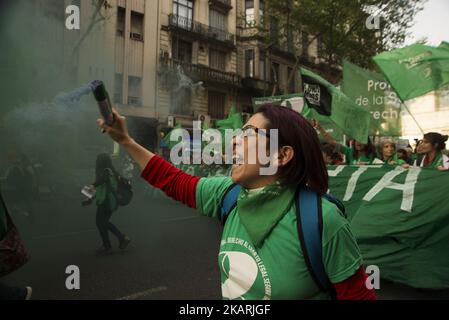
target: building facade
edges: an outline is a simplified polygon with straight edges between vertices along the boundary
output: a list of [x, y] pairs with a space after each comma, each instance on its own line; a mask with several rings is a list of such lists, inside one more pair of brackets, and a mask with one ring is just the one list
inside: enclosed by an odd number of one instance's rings
[[[292, 35], [292, 41], [277, 41], [267, 46], [260, 31], [264, 14], [263, 0], [97, 0], [65, 0], [48, 7], [54, 9], [59, 22], [57, 43], [62, 43], [58, 50], [62, 50], [61, 63], [64, 76], [59, 83], [64, 83], [69, 88], [87, 83], [95, 79], [103, 79], [117, 108], [128, 118], [131, 132], [139, 142], [153, 149], [157, 148], [160, 131], [166, 131], [178, 124], [191, 129], [193, 120], [201, 120], [212, 126], [215, 121], [226, 117], [232, 105], [247, 116], [253, 112], [251, 98], [256, 97], [298, 92], [300, 83], [298, 75], [294, 72], [293, 81], [288, 82], [298, 55], [301, 54], [301, 65], [315, 67], [319, 61], [316, 41], [310, 42], [305, 50], [299, 45], [303, 35]], [[64, 30], [64, 15], [58, 13], [69, 5], [78, 5], [81, 12], [81, 30]], [[271, 25], [270, 33], [281, 32]]]
[[[317, 41], [309, 42], [306, 50], [294, 46], [294, 42], [284, 43], [277, 42], [267, 47], [260, 29], [264, 11], [263, 0], [170, 0], [161, 2], [161, 31], [159, 41], [160, 48], [159, 71], [158, 113], [159, 123], [171, 126], [178, 123], [191, 127], [193, 120], [201, 119], [213, 125], [214, 120], [225, 118], [232, 105], [236, 106], [239, 111], [249, 116], [253, 111], [251, 98], [276, 94], [299, 92], [299, 81], [297, 73], [293, 71], [298, 51], [304, 51], [300, 63], [315, 66], [318, 61], [317, 54]], [[292, 35], [298, 44], [299, 35]], [[288, 81], [291, 73], [293, 73], [292, 81]]]

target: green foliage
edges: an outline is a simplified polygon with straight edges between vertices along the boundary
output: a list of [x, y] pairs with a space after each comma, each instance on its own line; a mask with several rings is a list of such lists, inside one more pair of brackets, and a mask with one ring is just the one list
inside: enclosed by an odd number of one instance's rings
[[[363, 67], [372, 68], [371, 57], [380, 52], [401, 46], [408, 34], [408, 29], [412, 26], [414, 18], [427, 0], [333, 0], [265, 0], [265, 20], [269, 23], [274, 19], [278, 21], [280, 33], [278, 37], [286, 39], [289, 30], [310, 35], [308, 46], [317, 38], [320, 43], [320, 56], [327, 65], [340, 65], [343, 57]], [[367, 27], [366, 23], [371, 15], [380, 17], [379, 29]]]

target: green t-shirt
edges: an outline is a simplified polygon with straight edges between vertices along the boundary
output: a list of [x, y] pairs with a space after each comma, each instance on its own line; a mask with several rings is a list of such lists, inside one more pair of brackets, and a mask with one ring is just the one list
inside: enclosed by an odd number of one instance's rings
[[114, 191], [117, 193], [118, 185], [117, 179], [110, 169], [107, 169], [108, 174], [107, 176], [108, 182], [101, 184], [96, 187], [96, 202], [98, 206], [106, 204], [109, 209], [113, 212], [118, 208], [118, 204], [115, 194], [114, 196]]
[[[321, 292], [312, 279], [305, 263], [298, 237], [296, 218], [296, 208], [293, 203], [268, 234], [259, 249], [253, 244], [248, 232], [242, 223], [238, 211], [238, 206], [230, 213], [223, 231], [218, 259], [221, 276], [222, 295], [224, 299], [258, 300], [265, 299], [330, 299], [328, 293]], [[355, 239], [349, 228], [349, 223], [340, 214], [336, 206], [324, 199], [322, 204], [323, 220], [323, 259], [327, 274], [332, 283], [339, 283], [355, 274], [362, 264], [362, 258]], [[216, 217], [224, 194], [233, 181], [228, 177], [215, 177], [213, 178], [202, 178], [197, 186], [196, 197], [197, 208], [201, 214], [211, 217]], [[243, 190], [238, 198], [242, 197]]]

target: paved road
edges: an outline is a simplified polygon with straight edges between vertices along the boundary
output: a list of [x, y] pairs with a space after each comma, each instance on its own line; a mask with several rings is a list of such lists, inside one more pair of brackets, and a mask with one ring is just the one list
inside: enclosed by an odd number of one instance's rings
[[[200, 217], [192, 210], [166, 199], [154, 198], [138, 193], [133, 204], [114, 214], [113, 221], [121, 230], [133, 239], [128, 251], [122, 252], [116, 248], [109, 256], [97, 257], [94, 252], [100, 245], [100, 240], [95, 227], [95, 207], [83, 208], [79, 206], [80, 199], [76, 195], [69, 197], [44, 197], [38, 206], [38, 217], [34, 225], [30, 224], [24, 216], [17, 214], [15, 220], [25, 238], [32, 255], [30, 262], [20, 270], [4, 279], [8, 284], [31, 285], [34, 290], [33, 298], [38, 299], [220, 299], [220, 280], [216, 261], [220, 235], [219, 223], [213, 219]], [[400, 285], [382, 281], [378, 295], [381, 299], [449, 299], [449, 291], [420, 291]], [[65, 286], [66, 275], [65, 270], [68, 265], [78, 265], [81, 273], [81, 290], [68, 291]], [[117, 242], [112, 239], [116, 247]]]

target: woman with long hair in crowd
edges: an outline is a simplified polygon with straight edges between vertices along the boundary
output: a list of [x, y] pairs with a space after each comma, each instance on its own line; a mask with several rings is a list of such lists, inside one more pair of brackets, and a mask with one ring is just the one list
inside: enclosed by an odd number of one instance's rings
[[[348, 221], [342, 216], [336, 205], [323, 197], [328, 189], [328, 177], [316, 132], [307, 120], [293, 110], [283, 107], [264, 105], [245, 124], [240, 135], [233, 139], [234, 156], [242, 160], [242, 164], [234, 164], [230, 177], [199, 178], [185, 173], [135, 142], [128, 134], [125, 118], [120, 116], [115, 110], [116, 122], [110, 127], [102, 120], [98, 120], [99, 125], [134, 158], [143, 170], [142, 177], [154, 186], [160, 188], [169, 196], [197, 210], [204, 216], [217, 217], [224, 196], [235, 183], [242, 188], [224, 226], [219, 256], [219, 264], [222, 280], [222, 294], [224, 299], [330, 299], [330, 291], [324, 291], [314, 282], [305, 260], [298, 236], [295, 193], [306, 186], [321, 198], [322, 224], [322, 261], [336, 299], [375, 299], [374, 291], [366, 286], [367, 275], [362, 264], [362, 257]], [[257, 158], [254, 164], [248, 161], [248, 154], [266, 146], [261, 142], [276, 138], [263, 130], [277, 129], [278, 145], [277, 151], [272, 157], [276, 172], [269, 175], [262, 175], [261, 171], [265, 166]]]
[[448, 136], [433, 132], [425, 134], [419, 145], [416, 149], [424, 156], [415, 161], [414, 164], [416, 166], [432, 168], [436, 168], [437, 170], [444, 171], [449, 170], [449, 157], [442, 152], [445, 148], [445, 144], [448, 139]]
[[[109, 237], [109, 231], [119, 240], [119, 248], [123, 250], [129, 245], [130, 239], [120, 231], [115, 225], [110, 222], [113, 213], [117, 210], [119, 206], [116, 193], [117, 187], [117, 178], [119, 174], [114, 167], [110, 155], [105, 153], [97, 155], [95, 173], [96, 179], [92, 186], [96, 190], [95, 195], [97, 208], [96, 217], [96, 224], [102, 240], [102, 246], [95, 252], [98, 254], [105, 254], [111, 251], [112, 247]], [[83, 205], [87, 205], [91, 203], [92, 199], [83, 202]]]

